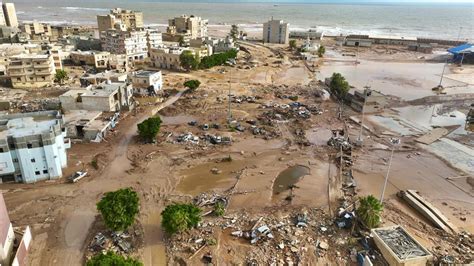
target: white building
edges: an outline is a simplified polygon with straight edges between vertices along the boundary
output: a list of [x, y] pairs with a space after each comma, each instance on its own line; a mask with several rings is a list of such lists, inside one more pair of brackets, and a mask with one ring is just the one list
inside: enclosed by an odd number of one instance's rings
[[3, 182], [8, 181], [14, 181], [26, 183], [33, 183], [41, 180], [56, 179], [62, 177], [62, 168], [67, 167], [67, 160], [66, 149], [70, 148], [70, 140], [65, 138], [65, 133], [62, 129], [63, 119], [61, 114], [56, 111], [44, 111], [46, 112], [22, 113], [0, 116], [0, 177]]
[[129, 80], [132, 84], [135, 94], [144, 95], [150, 95], [157, 94], [162, 88], [163, 83], [162, 79], [162, 75], [161, 71], [153, 72], [155, 71], [146, 71], [142, 70], [140, 71], [132, 72], [129, 76]]
[[13, 245], [15, 237], [12, 224], [11, 223], [2, 193], [0, 193], [0, 265], [9, 265], [11, 258], [11, 253], [13, 249]]
[[111, 30], [107, 30], [100, 36], [101, 40], [102, 50], [109, 52], [112, 54], [125, 54], [128, 58], [129, 61], [142, 60], [147, 57], [148, 48], [147, 45], [147, 34], [145, 30], [127, 31]]
[[275, 20], [272, 18], [273, 19], [263, 24], [263, 39], [264, 43], [268, 43], [287, 44], [289, 43], [289, 23], [284, 22], [281, 20]]
[[162, 33], [157, 30], [153, 29], [146, 29], [146, 38], [148, 51], [149, 51], [153, 48], [157, 48], [163, 45], [162, 38]]
[[168, 24], [167, 33], [171, 35], [189, 34], [191, 39], [202, 37], [206, 37], [208, 34], [208, 20], [201, 19], [201, 17], [182, 15], [183, 16], [172, 18], [174, 19], [169, 19]]

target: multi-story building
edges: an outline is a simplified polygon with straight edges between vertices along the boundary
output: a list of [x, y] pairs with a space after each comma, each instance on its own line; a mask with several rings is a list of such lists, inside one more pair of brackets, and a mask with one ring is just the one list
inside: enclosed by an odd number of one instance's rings
[[152, 67], [155, 67], [164, 69], [181, 70], [180, 61], [180, 56], [182, 52], [186, 50], [190, 50], [191, 49], [175, 46], [169, 47], [163, 47], [159, 48], [151, 49], [150, 54], [150, 62]]
[[14, 3], [3, 3], [2, 7], [3, 11], [3, 16], [5, 21], [5, 25], [11, 27], [18, 27], [18, 21], [15, 8]]
[[109, 52], [99, 51], [75, 51], [70, 53], [71, 60], [74, 64], [79, 65], [86, 65], [91, 66], [97, 69], [104, 69], [108, 67], [110, 58], [110, 54]]
[[101, 36], [102, 50], [109, 52], [113, 54], [124, 54], [127, 56], [129, 61], [142, 60], [147, 57], [148, 50], [147, 45], [146, 31], [142, 30], [138, 31], [129, 31], [107, 30]]
[[263, 39], [264, 43], [268, 43], [287, 44], [289, 43], [289, 23], [284, 22], [281, 20], [275, 20], [272, 18], [273, 19], [263, 24]]
[[155, 71], [148, 71], [140, 70], [142, 71], [137, 71], [130, 74], [129, 75], [128, 79], [132, 84], [135, 94], [142, 95], [153, 95], [158, 93], [162, 88], [163, 81], [162, 80], [162, 75], [161, 71], [153, 72]]
[[143, 14], [142, 12], [120, 9], [121, 8], [110, 9], [110, 14], [104, 15], [97, 15], [98, 28], [100, 33], [112, 29], [116, 29], [117, 27], [121, 28], [122, 26], [117, 26], [117, 24], [122, 24], [124, 29], [127, 30], [134, 30], [143, 28]]
[[146, 29], [146, 34], [147, 48], [149, 52], [152, 48], [157, 48], [163, 45], [162, 38], [162, 33], [155, 29]]
[[49, 41], [49, 40], [52, 35], [51, 25], [37, 22], [34, 22], [30, 23], [23, 23], [19, 28], [29, 36], [31, 40], [44, 41]]
[[199, 48], [205, 46], [210, 47], [209, 50], [210, 50], [209, 55], [213, 54], [214, 53], [220, 53], [228, 51], [234, 49], [239, 49], [238, 45], [237, 45], [232, 37], [227, 36], [227, 37], [223, 39], [219, 39], [209, 38], [211, 37], [198, 38], [190, 40], [190, 46]]
[[65, 139], [65, 132], [63, 132], [63, 118], [60, 112], [56, 111], [43, 111], [45, 112], [11, 114], [0, 117], [0, 177], [3, 182], [8, 181], [14, 181], [26, 183], [32, 183], [43, 180], [56, 179], [62, 177], [62, 168], [67, 167], [67, 160], [66, 149], [70, 148], [70, 143], [69, 139]]
[[199, 17], [183, 15], [182, 16], [173, 18], [174, 19], [169, 19], [168, 23], [169, 25], [166, 32], [172, 35], [189, 34], [191, 39], [202, 37], [206, 37], [208, 34], [208, 20], [204, 20]]
[[70, 90], [59, 97], [62, 107], [65, 111], [76, 110], [102, 111], [109, 112], [114, 112], [133, 109], [134, 105], [133, 98], [133, 86], [124, 82], [107, 82], [99, 84], [87, 89]]
[[11, 257], [11, 253], [13, 249], [15, 237], [12, 224], [11, 223], [2, 193], [0, 193], [0, 265], [10, 265]]
[[10, 58], [10, 61], [7, 67], [7, 74], [10, 76], [13, 88], [21, 88], [25, 89], [30, 88], [38, 88], [53, 84], [56, 70], [54, 62], [53, 56], [49, 55], [29, 54], [21, 54]]

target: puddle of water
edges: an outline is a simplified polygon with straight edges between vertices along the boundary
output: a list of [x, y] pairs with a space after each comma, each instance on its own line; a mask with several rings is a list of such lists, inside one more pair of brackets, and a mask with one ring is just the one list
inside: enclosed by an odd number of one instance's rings
[[[236, 180], [235, 178], [238, 174], [237, 172], [247, 166], [248, 162], [244, 161], [231, 161], [233, 162], [207, 163], [181, 171], [183, 178], [177, 187], [177, 190], [185, 194], [193, 195], [193, 196], [203, 192], [218, 188], [223, 188], [225, 189], [233, 185]], [[216, 168], [221, 171], [219, 174], [213, 174], [210, 170]]]
[[368, 120], [373, 122], [393, 132], [403, 136], [412, 135], [413, 135], [420, 132], [416, 132], [409, 128], [404, 126], [398, 121], [391, 117], [387, 117], [375, 115], [374, 115], [366, 117]]
[[186, 124], [191, 121], [196, 120], [194, 117], [186, 115], [179, 115], [175, 116], [160, 116], [163, 123], [163, 125], [173, 125]]
[[289, 187], [295, 184], [302, 179], [305, 175], [309, 175], [310, 173], [310, 169], [305, 166], [297, 165], [288, 168], [280, 173], [275, 180], [274, 184], [273, 185], [273, 194], [276, 195], [285, 191], [289, 189]]
[[331, 130], [323, 128], [314, 128], [306, 131], [306, 137], [309, 142], [315, 145], [317, 145], [321, 146], [327, 145], [327, 141], [332, 137], [332, 133]]

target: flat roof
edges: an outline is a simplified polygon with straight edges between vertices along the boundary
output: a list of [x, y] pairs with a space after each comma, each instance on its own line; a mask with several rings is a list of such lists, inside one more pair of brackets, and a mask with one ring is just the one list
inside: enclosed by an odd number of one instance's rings
[[148, 77], [155, 74], [162, 72], [160, 71], [155, 71], [139, 70], [141, 71], [137, 71], [131, 74], [134, 76], [137, 77]]
[[[8, 119], [5, 124], [7, 126], [2, 130], [0, 127], [0, 137], [5, 138], [8, 136], [19, 137], [35, 135], [39, 135], [45, 133], [50, 133], [51, 127], [57, 124], [57, 119], [47, 115], [43, 116], [44, 117], [38, 116], [33, 117], [31, 116]], [[1, 116], [0, 118], [0, 123], [4, 124], [3, 123]]]
[[25, 53], [17, 55], [10, 57], [13, 59], [43, 59], [47, 59], [51, 56], [50, 55], [44, 54], [23, 54]]
[[102, 113], [102, 111], [98, 111], [80, 110], [72, 110], [67, 112], [64, 116], [64, 122], [67, 124], [72, 123], [76, 123], [82, 121], [86, 122], [87, 121], [92, 121], [98, 118]]
[[369, 35], [369, 38], [372, 39], [382, 39], [399, 40], [404, 40], [413, 41], [417, 41], [417, 37], [406, 37], [402, 36], [388, 35]]
[[125, 84], [123, 83], [116, 83], [113, 82], [109, 84], [102, 83], [93, 87], [91, 90], [87, 91], [83, 94], [82, 93], [82, 97], [108, 97], [113, 94], [117, 92], [121, 85]]

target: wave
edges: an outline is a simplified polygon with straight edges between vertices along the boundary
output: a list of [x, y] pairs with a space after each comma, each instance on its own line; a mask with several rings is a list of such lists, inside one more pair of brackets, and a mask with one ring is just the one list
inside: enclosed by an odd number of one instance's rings
[[109, 9], [103, 8], [97, 8], [81, 7], [60, 7], [63, 9], [71, 11], [79, 10], [94, 11], [109, 11]]

